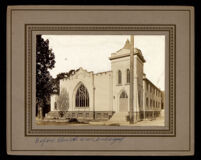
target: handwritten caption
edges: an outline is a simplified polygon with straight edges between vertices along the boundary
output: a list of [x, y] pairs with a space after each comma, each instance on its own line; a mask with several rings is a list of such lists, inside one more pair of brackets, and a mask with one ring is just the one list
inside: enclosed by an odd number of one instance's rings
[[122, 137], [69, 137], [65, 138], [67, 137], [50, 138], [47, 137], [43, 138], [38, 138], [38, 136], [35, 140], [35, 144], [38, 144], [42, 146], [49, 144], [58, 143], [64, 143], [73, 142], [71, 143], [78, 142], [105, 142], [111, 144], [109, 145], [113, 145], [113, 144], [122, 142], [125, 139]]

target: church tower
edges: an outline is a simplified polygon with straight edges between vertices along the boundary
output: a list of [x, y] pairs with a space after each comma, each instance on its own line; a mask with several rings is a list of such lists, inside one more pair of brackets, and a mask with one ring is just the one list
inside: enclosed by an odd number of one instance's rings
[[[115, 111], [115, 113], [124, 113], [124, 115], [128, 116], [130, 111], [129, 106], [130, 88], [130, 54], [131, 44], [129, 40], [128, 39], [125, 43], [124, 47], [116, 52], [117, 53], [112, 53], [110, 58], [111, 62], [112, 77], [113, 99], [113, 111]], [[133, 72], [134, 78], [134, 83], [133, 87], [134, 91], [134, 122], [135, 122], [143, 118], [140, 113], [143, 107], [143, 68], [145, 60], [140, 49], [134, 48], [134, 57], [133, 55], [134, 61], [134, 74]]]

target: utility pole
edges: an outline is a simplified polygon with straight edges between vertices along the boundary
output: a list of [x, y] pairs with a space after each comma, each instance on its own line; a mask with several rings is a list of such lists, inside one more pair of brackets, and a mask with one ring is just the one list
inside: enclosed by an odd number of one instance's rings
[[95, 120], [96, 119], [95, 112], [95, 91], [94, 78], [94, 73], [93, 75], [93, 119]]
[[134, 35], [131, 35], [130, 38], [131, 39], [130, 46], [130, 100], [129, 98], [130, 102], [129, 100], [130, 104], [129, 102], [130, 108], [129, 116], [130, 118], [130, 123], [133, 124], [134, 122], [134, 82], [133, 84], [134, 80]]

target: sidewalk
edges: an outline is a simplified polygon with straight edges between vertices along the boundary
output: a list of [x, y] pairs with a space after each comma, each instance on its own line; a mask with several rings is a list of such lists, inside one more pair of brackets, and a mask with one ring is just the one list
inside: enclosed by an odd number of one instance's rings
[[163, 117], [159, 117], [153, 120], [145, 120], [137, 122], [138, 123], [131, 124], [128, 122], [112, 122], [108, 121], [102, 122], [104, 121], [98, 122], [89, 122], [89, 124], [94, 125], [98, 125], [113, 126], [164, 126], [164, 119]]
[[138, 122], [135, 124], [133, 125], [136, 126], [164, 126], [165, 125], [164, 121], [164, 117], [158, 117], [154, 120], [145, 120]]

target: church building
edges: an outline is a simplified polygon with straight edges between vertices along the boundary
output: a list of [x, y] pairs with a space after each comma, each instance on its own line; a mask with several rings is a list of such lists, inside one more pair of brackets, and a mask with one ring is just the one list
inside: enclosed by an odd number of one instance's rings
[[[60, 80], [59, 85], [59, 94], [51, 94], [51, 108], [50, 112], [46, 114], [46, 118], [62, 119], [75, 118], [79, 119], [92, 120], [126, 121], [128, 121], [130, 109], [129, 105], [130, 79], [130, 42], [131, 41], [127, 40], [123, 48], [114, 53], [113, 52], [109, 58], [111, 62], [111, 71], [104, 72], [98, 73], [90, 72], [86, 70], [81, 67], [77, 70], [67, 77]], [[140, 49], [134, 48], [134, 78], [134, 83], [133, 88], [134, 94], [134, 122], [140, 121], [146, 119], [151, 119], [155, 118], [160, 115], [161, 109], [163, 109], [164, 99], [162, 95], [162, 91], [157, 87], [148, 79], [146, 77], [143, 70], [145, 60]], [[65, 92], [66, 102], [66, 108], [64, 109], [59, 108], [57, 103], [59, 98]]]

